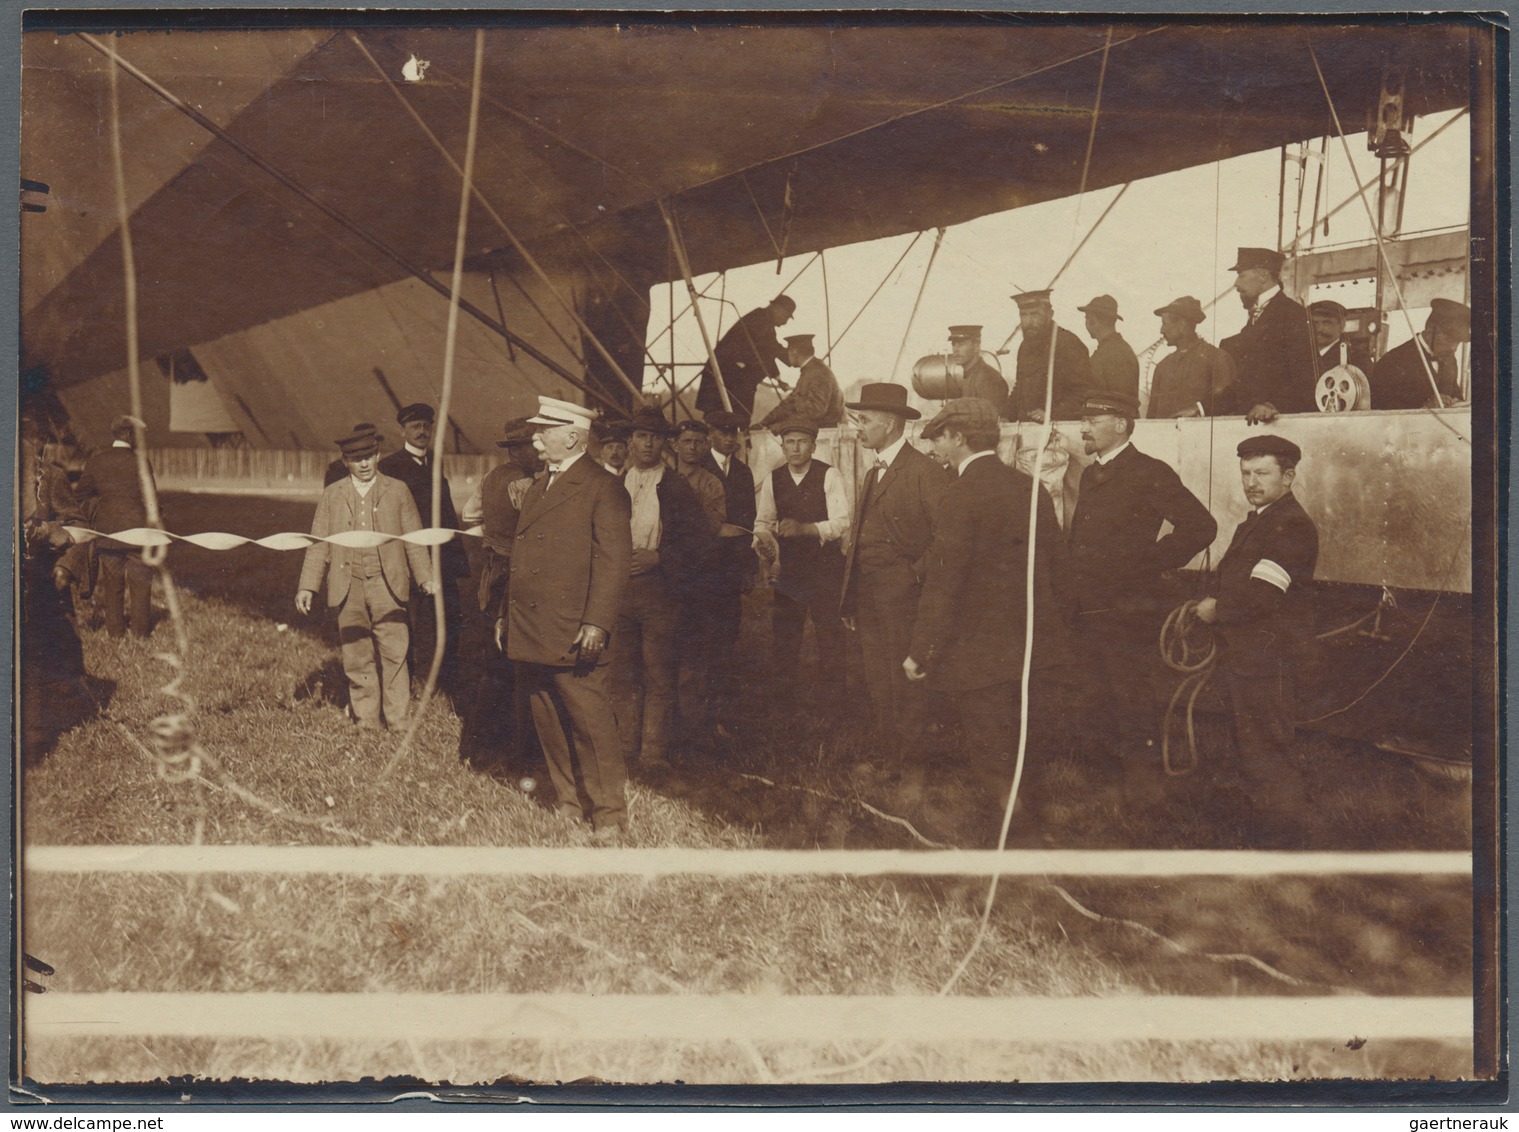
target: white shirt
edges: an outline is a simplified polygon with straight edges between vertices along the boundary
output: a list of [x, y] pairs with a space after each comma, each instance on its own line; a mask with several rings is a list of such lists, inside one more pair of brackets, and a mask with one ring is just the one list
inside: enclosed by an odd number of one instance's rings
[[633, 549], [658, 551], [662, 536], [662, 520], [657, 494], [657, 488], [667, 469], [661, 462], [646, 470], [630, 463], [622, 477], [624, 486], [632, 501], [630, 522]]
[[721, 471], [724, 478], [729, 474], [732, 456], [728, 455], [723, 455], [713, 451], [711, 455]]
[[1123, 444], [1112, 450], [1106, 454], [1100, 454], [1096, 456], [1096, 462], [1102, 465], [1106, 465], [1119, 455], [1123, 450], [1129, 447], [1130, 442], [1127, 439]]
[[1274, 285], [1257, 297], [1256, 301], [1249, 314], [1249, 320], [1252, 324], [1268, 304], [1281, 290], [1280, 285]]
[[356, 476], [350, 476], [352, 485], [361, 498], [365, 498], [378, 481], [379, 475], [373, 476], [370, 480], [361, 482]]
[[129, 449], [133, 446], [128, 442], [120, 440], [114, 440], [112, 444], [112, 448], [127, 448]]
[[420, 463], [425, 461], [428, 454], [427, 450], [416, 448], [409, 442], [405, 442], [403, 446], [406, 451], [416, 460]]
[[[905, 433], [886, 448], [876, 453], [876, 459], [882, 462], [885, 466], [889, 467], [906, 444], [907, 440]], [[876, 480], [868, 478], [867, 483], [873, 485]]]
[[959, 463], [957, 467], [957, 475], [963, 475], [967, 467], [976, 460], [983, 457], [995, 456], [995, 450], [988, 449], [975, 452], [971, 454]]
[[548, 472], [556, 477], [566, 471], [579, 459], [585, 455], [585, 450], [581, 449], [567, 457], [557, 465], [551, 464], [547, 466]]
[[[819, 543], [823, 544], [840, 539], [849, 528], [850, 516], [848, 500], [838, 469], [830, 466], [825, 473], [824, 486], [828, 518], [816, 524]], [[766, 474], [761, 481], [755, 526], [755, 544], [774, 539], [778, 518], [774, 495], [772, 475]], [[811, 462], [801, 475], [786, 465], [793, 482], [799, 485], [811, 467]]]

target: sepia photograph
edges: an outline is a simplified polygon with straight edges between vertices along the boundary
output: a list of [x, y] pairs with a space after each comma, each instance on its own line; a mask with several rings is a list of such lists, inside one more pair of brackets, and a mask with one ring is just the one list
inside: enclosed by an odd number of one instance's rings
[[1500, 584], [1506, 561], [1509, 39], [1502, 13], [1261, 16], [904, 11], [737, 12], [206, 10], [27, 10], [20, 22], [12, 1104], [261, 1102], [275, 1096], [375, 1102], [403, 1094], [601, 1104], [843, 1097], [1031, 1104], [1497, 1104], [1506, 1096]]

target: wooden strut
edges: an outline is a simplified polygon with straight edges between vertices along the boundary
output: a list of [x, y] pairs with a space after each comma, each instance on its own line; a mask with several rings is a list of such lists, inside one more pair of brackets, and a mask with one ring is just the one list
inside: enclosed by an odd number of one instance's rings
[[[370, 232], [335, 207], [323, 201], [299, 182], [272, 164], [249, 146], [228, 132], [90, 34], [81, 32], [77, 38], [104, 56], [159, 97], [336, 223], [434, 291], [447, 298], [450, 290], [378, 236]], [[546, 368], [619, 413], [622, 407], [499, 323], [480, 308], [461, 298], [459, 308], [500, 335]]]
[[662, 197], [657, 202], [691, 301], [691, 308], [696, 317], [713, 373], [718, 385], [724, 410], [732, 412], [732, 403], [715, 352], [715, 346], [710, 337], [700, 309], [690, 264], [668, 208]]

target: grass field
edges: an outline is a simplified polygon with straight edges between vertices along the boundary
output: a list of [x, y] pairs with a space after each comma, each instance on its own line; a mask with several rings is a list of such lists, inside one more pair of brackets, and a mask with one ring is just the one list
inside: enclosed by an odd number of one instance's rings
[[[670, 879], [213, 877], [201, 885], [166, 877], [41, 875], [26, 886], [25, 948], [54, 967], [49, 990], [931, 995], [939, 991], [976, 936], [984, 885], [956, 881], [819, 878]], [[397, 739], [353, 730], [336, 700], [342, 680], [330, 627], [293, 611], [299, 556], [251, 548], [217, 554], [178, 546], [171, 557], [192, 642], [182, 689], [195, 703], [187, 715], [210, 758], [199, 780], [166, 780], [148, 751], [151, 720], [183, 707], [160, 690], [171, 672], [154, 654], [173, 645], [165, 623], [148, 642], [112, 642], [96, 627], [84, 633], [88, 668], [105, 682], [98, 714], [71, 730], [25, 779], [23, 818], [28, 844], [187, 843], [198, 824], [207, 843], [579, 846], [589, 838], [519, 791], [503, 767], [460, 759], [460, 720], [435, 701], [402, 762], [382, 776]], [[985, 940], [953, 991], [960, 995], [1126, 996], [1142, 1014], [1145, 995], [1464, 995], [1471, 989], [1471, 892], [1463, 878], [1350, 878], [1003, 881]], [[754, 1046], [695, 1033], [689, 1042], [363, 1043], [153, 1039], [29, 1040], [27, 1075], [39, 1083], [236, 1077], [312, 1081], [405, 1076], [432, 1083], [891, 1081], [896, 1080], [1167, 1081], [1468, 1077], [1471, 1048], [1440, 1042], [1292, 1043], [1108, 1043], [1093, 1047], [992, 1042], [928, 1045], [902, 1033], [880, 1049], [819, 1042]], [[912, 833], [856, 804], [865, 802], [939, 840], [954, 841], [961, 797], [953, 780], [896, 789], [871, 772], [871, 752], [857, 729], [793, 714], [757, 719], [725, 749], [630, 786], [633, 846], [914, 848]], [[1318, 804], [1304, 842], [1316, 848], [1465, 849], [1470, 841], [1468, 791], [1353, 744], [1306, 735], [1299, 750]], [[1125, 815], [1088, 788], [1074, 763], [1052, 773], [1067, 785], [1059, 847], [1209, 847], [1230, 842], [1189, 779], [1156, 811]], [[307, 527], [310, 502], [178, 496], [165, 500], [171, 528], [260, 534]], [[746, 615], [746, 651], [760, 655], [762, 595]]]

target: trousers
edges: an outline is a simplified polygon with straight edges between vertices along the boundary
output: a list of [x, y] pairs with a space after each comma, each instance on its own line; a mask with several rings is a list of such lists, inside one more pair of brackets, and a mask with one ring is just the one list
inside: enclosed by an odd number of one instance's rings
[[343, 666], [349, 685], [350, 708], [355, 719], [360, 725], [375, 726], [382, 722], [393, 728], [403, 724], [409, 712], [410, 684], [407, 660], [409, 633], [406, 607], [398, 602], [381, 576], [353, 579], [338, 613], [339, 642]]
[[561, 811], [579, 810], [596, 829], [627, 826], [626, 769], [618, 736], [618, 720], [613, 711], [609, 686], [610, 666], [556, 667], [518, 662], [517, 681], [531, 701], [532, 715]]
[[658, 568], [629, 580], [609, 647], [610, 683], [622, 758], [629, 762], [638, 760], [657, 761], [666, 760], [676, 718], [678, 657], [676, 637], [679, 609], [663, 572]]
[[[119, 638], [125, 635], [128, 625], [135, 636], [146, 637], [150, 631], [150, 610], [152, 569], [143, 563], [139, 551], [123, 549], [99, 549], [96, 553], [100, 590], [107, 631], [111, 637]], [[124, 615], [123, 599], [125, 595], [128, 613]]]
[[856, 584], [856, 623], [862, 655], [862, 673], [872, 709], [872, 719], [888, 758], [918, 746], [926, 724], [926, 694], [920, 684], [908, 682], [902, 666], [910, 648], [921, 587], [909, 563], [904, 562], [881, 568], [859, 578]]
[[1154, 745], [1160, 727], [1155, 683], [1159, 662], [1158, 636], [1163, 618], [1140, 612], [1106, 610], [1082, 612], [1077, 618], [1077, 641], [1087, 678], [1085, 728], [1088, 738], [1111, 750], [1121, 764], [1138, 760], [1158, 760], [1158, 749]]

